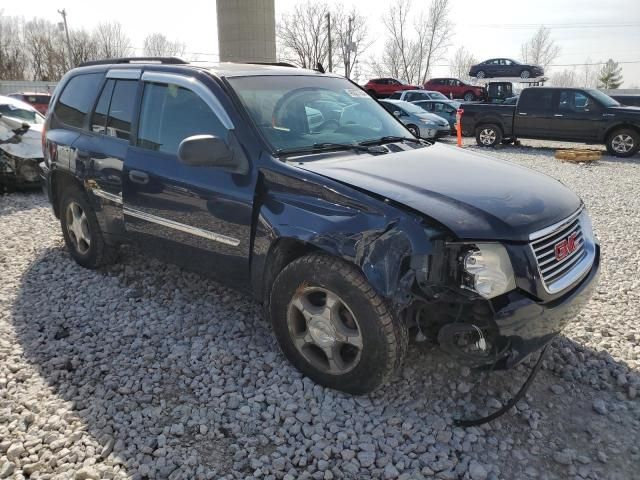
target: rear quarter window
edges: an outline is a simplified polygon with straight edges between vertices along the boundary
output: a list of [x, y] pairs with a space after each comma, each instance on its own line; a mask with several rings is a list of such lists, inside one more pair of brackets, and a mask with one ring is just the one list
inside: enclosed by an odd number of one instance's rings
[[554, 91], [552, 90], [538, 89], [540, 90], [526, 90], [522, 92], [518, 104], [518, 109], [522, 111], [526, 110], [545, 111], [549, 111], [553, 109], [553, 101]]
[[83, 74], [73, 77], [67, 82], [61, 95], [54, 108], [54, 114], [57, 120], [65, 125], [78, 128], [82, 128], [87, 115], [94, 103], [99, 85], [103, 77], [103, 73], [97, 73], [93, 74]]

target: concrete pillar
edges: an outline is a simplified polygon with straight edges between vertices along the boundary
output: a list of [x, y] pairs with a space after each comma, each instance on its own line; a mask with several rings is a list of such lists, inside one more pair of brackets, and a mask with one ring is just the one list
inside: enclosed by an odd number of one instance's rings
[[275, 24], [275, 11], [274, 0], [216, 0], [218, 35], [220, 61], [247, 62], [276, 62]]

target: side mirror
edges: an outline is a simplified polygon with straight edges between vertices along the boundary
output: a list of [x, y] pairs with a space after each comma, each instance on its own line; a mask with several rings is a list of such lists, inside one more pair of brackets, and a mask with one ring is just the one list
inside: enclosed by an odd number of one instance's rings
[[243, 155], [236, 155], [223, 139], [212, 135], [196, 135], [185, 138], [180, 144], [178, 150], [178, 157], [181, 162], [186, 165], [200, 167], [208, 166], [222, 168], [230, 171], [234, 173], [247, 173], [248, 169], [248, 164]]

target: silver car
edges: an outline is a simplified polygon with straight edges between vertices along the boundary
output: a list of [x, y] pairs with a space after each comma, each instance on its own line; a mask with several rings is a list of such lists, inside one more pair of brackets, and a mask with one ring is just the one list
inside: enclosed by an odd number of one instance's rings
[[407, 128], [414, 136], [427, 139], [433, 139], [450, 134], [450, 127], [447, 121], [437, 115], [427, 112], [419, 106], [409, 102], [398, 100], [380, 100], [380, 104], [388, 111], [397, 117]]
[[397, 91], [390, 95], [388, 99], [395, 100], [400, 100], [410, 102], [421, 100], [448, 100], [448, 98], [440, 92], [435, 91], [423, 90], [404, 90], [402, 91]]

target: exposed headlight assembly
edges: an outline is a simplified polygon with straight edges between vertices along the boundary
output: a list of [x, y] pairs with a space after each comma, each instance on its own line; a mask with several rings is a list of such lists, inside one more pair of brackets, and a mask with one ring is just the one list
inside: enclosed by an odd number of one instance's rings
[[515, 279], [512, 266], [507, 252], [504, 246], [498, 243], [476, 243], [462, 258], [463, 278], [462, 287], [469, 289], [488, 299], [492, 298], [515, 289]]

